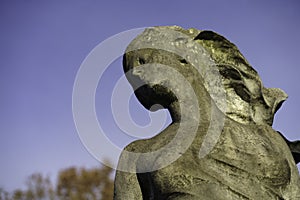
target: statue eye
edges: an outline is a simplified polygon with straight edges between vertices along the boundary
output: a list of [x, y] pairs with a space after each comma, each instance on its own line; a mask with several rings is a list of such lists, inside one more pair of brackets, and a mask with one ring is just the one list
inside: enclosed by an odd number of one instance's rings
[[233, 83], [233, 87], [237, 95], [241, 97], [244, 101], [249, 102], [250, 102], [251, 98], [251, 94], [248, 89], [245, 85], [242, 85], [237, 83]]
[[238, 71], [230, 69], [231, 70], [226, 70], [225, 72], [226, 76], [235, 80], [241, 80], [242, 79], [240, 73]]
[[138, 58], [138, 63], [141, 65], [145, 64], [146, 62], [144, 58]]
[[240, 75], [239, 71], [231, 67], [223, 65], [219, 65], [218, 68], [219, 66], [219, 71], [220, 73], [224, 78], [236, 80], [242, 80], [241, 73]]
[[187, 59], [182, 59], [181, 58], [180, 63], [184, 64], [188, 64], [189, 63], [185, 60]]

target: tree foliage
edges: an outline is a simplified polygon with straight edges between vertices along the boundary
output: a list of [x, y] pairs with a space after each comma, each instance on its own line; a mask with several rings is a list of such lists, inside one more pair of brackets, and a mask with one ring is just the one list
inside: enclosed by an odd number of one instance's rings
[[0, 188], [0, 200], [9, 200], [10, 198], [9, 197], [9, 193], [2, 188]]
[[26, 181], [26, 190], [17, 189], [11, 194], [0, 188], [0, 200], [109, 200], [113, 199], [113, 182], [111, 178], [112, 170], [111, 168], [105, 166], [100, 168], [98, 167], [89, 169], [85, 168], [81, 168], [71, 167], [61, 170], [58, 174], [57, 178], [57, 182], [54, 187], [51, 182], [49, 177], [45, 177], [39, 173], [35, 173], [28, 177]]
[[57, 194], [60, 199], [71, 200], [78, 200], [87, 199], [92, 200], [107, 199], [113, 199], [113, 184], [110, 178], [111, 168], [104, 167], [100, 170], [97, 168], [90, 169], [88, 170], [84, 168], [78, 169], [72, 167], [67, 169], [60, 172], [58, 178], [57, 190]]

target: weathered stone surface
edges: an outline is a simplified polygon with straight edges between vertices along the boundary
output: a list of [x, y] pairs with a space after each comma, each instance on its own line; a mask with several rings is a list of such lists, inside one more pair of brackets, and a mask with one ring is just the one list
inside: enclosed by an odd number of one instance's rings
[[169, 110], [172, 117], [173, 123], [159, 134], [151, 139], [135, 141], [126, 147], [119, 160], [119, 170], [116, 175], [114, 200], [154, 199], [161, 200], [177, 200], [220, 199], [224, 200], [257, 199], [300, 199], [300, 177], [294, 161], [299, 162], [299, 142], [289, 142], [271, 127], [274, 115], [287, 96], [282, 90], [274, 88], [270, 89], [263, 86], [258, 74], [250, 65], [239, 51], [236, 46], [223, 37], [211, 31], [201, 31], [194, 29], [185, 30], [177, 26], [148, 28], [128, 46], [123, 63], [127, 78], [135, 90], [135, 94], [139, 100], [147, 109], [155, 110], [154, 104], [160, 104]]

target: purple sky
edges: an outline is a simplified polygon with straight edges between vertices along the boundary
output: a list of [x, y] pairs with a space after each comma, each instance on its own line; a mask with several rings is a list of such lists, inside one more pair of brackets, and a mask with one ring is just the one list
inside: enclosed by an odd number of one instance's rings
[[[139, 1], [135, 0], [125, 1], [66, 1], [29, 1], [2, 0], [0, 4], [0, 125], [0, 187], [10, 190], [22, 186], [26, 177], [34, 172], [40, 172], [54, 176], [58, 170], [72, 165], [81, 166], [96, 166], [100, 163], [90, 155], [81, 142], [76, 131], [72, 116], [72, 91], [76, 73], [84, 59], [94, 47], [107, 38], [120, 32], [134, 28], [161, 25], [179, 25], [186, 28], [193, 27], [200, 29], [209, 29], [220, 33], [236, 44], [251, 64], [260, 74], [265, 86], [282, 88], [289, 94], [289, 98], [277, 114], [274, 124], [274, 128], [281, 131], [290, 139], [300, 139], [299, 104], [300, 100], [299, 79], [300, 70], [298, 60], [300, 53], [299, 49], [300, 43], [300, 4], [298, 0], [274, 1], [233, 0], [221, 1]], [[99, 90], [101, 94], [109, 94], [113, 83], [122, 73], [121, 61], [117, 60], [109, 69]], [[147, 113], [143, 108], [135, 103], [133, 98], [133, 113], [142, 124], [149, 119]], [[105, 123], [108, 128], [113, 123], [108, 116]], [[104, 111], [99, 118], [109, 114]]]

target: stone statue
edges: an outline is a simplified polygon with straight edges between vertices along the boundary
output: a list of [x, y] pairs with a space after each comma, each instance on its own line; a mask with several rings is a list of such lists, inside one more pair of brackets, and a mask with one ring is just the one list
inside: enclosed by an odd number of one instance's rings
[[153, 138], [135, 141], [126, 147], [120, 157], [115, 180], [114, 200], [205, 200], [278, 199], [300, 200], [300, 178], [296, 165], [299, 161], [300, 149], [300, 142], [290, 142], [280, 133], [272, 129], [273, 116], [287, 97], [282, 90], [275, 88], [264, 88], [258, 74], [250, 65], [239, 51], [236, 46], [222, 36], [211, 31], [202, 31], [191, 28], [187, 30], [177, 26], [150, 27], [134, 39], [128, 47], [123, 59], [123, 66], [128, 80], [135, 90], [135, 95], [144, 107], [152, 111], [162, 108], [168, 109], [172, 118], [172, 123], [164, 130]]

